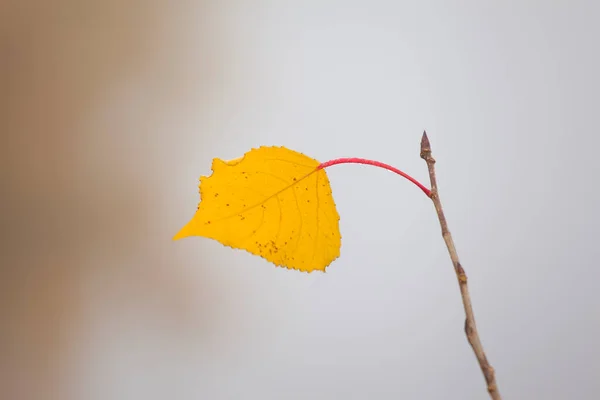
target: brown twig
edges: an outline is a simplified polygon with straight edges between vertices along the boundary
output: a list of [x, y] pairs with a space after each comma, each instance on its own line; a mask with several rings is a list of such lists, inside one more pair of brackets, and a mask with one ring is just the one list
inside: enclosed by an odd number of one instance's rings
[[442, 232], [442, 235], [448, 249], [455, 271], [458, 280], [463, 304], [466, 316], [465, 327], [465, 331], [468, 341], [474, 352], [487, 384], [487, 389], [492, 399], [497, 400], [501, 399], [495, 378], [495, 373], [486, 356], [480, 339], [477, 330], [469, 292], [467, 282], [467, 276], [459, 260], [458, 256], [442, 207], [438, 192], [435, 170], [435, 160], [432, 156], [430, 143], [425, 131], [422, 135], [420, 157], [426, 161], [429, 173], [431, 184], [431, 191], [430, 196], [436, 209]]

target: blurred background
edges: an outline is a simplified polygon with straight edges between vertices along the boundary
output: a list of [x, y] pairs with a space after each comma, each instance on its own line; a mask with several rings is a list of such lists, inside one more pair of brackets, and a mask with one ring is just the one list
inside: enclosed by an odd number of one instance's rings
[[437, 162], [440, 193], [470, 285], [480, 333], [505, 399], [588, 399], [600, 392], [600, 325], [598, 224], [597, 129], [600, 62], [598, 52], [600, 5], [591, 1], [459, 1], [213, 1], [153, 2], [137, 0], [74, 1], [4, 0], [0, 5], [1, 240], [0, 249], [0, 396], [4, 399], [451, 399], [486, 399], [485, 384], [463, 332], [464, 317], [459, 293], [432, 204], [418, 189], [386, 171], [362, 166], [332, 166], [329, 175], [341, 218], [342, 256], [324, 273], [305, 274], [276, 268], [260, 258], [197, 237], [174, 242], [170, 239], [196, 211], [198, 176], [209, 174], [212, 157], [231, 159], [258, 145], [283, 145], [323, 161], [338, 157], [365, 157], [393, 164], [427, 183], [426, 167], [418, 155], [421, 131], [427, 128]]

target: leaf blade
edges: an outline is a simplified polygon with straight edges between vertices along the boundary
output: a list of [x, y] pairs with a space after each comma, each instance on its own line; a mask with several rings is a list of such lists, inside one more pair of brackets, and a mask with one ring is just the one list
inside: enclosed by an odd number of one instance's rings
[[213, 175], [201, 177], [199, 186], [201, 199], [196, 214], [175, 236], [174, 240], [190, 236], [201, 236], [216, 240], [229, 247], [246, 250], [252, 254], [260, 256], [278, 266], [309, 272], [316, 270], [323, 270], [340, 255], [341, 237], [339, 230], [339, 219], [328, 178], [324, 170], [318, 168], [319, 162], [300, 153], [281, 147], [261, 147], [247, 152], [244, 156], [232, 161], [214, 160], [212, 165]]

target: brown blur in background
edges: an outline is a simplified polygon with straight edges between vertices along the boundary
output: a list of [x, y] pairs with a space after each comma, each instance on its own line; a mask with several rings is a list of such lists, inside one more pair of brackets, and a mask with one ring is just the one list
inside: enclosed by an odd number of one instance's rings
[[[213, 88], [221, 63], [219, 33], [212, 23], [214, 13], [207, 1], [174, 5], [133, 0], [81, 1], [8, 0], [0, 4], [1, 205], [0, 288], [0, 399], [49, 399], [84, 398], [75, 384], [77, 372], [85, 369], [81, 337], [89, 337], [99, 310], [131, 309], [137, 314], [147, 311], [155, 321], [162, 321], [173, 336], [183, 332], [201, 343], [208, 341], [220, 310], [218, 302], [208, 304], [220, 287], [199, 259], [194, 259], [194, 279], [173, 264], [173, 255], [167, 255], [176, 225], [166, 226], [165, 205], [169, 190], [170, 161], [178, 157], [168, 145], [180, 142], [182, 129], [177, 129], [178, 113], [192, 107], [201, 119], [202, 105]], [[195, 146], [200, 146], [209, 138], [196, 131]], [[198, 29], [193, 35], [177, 29], [179, 25]], [[188, 209], [174, 224], [182, 224], [189, 213]]]

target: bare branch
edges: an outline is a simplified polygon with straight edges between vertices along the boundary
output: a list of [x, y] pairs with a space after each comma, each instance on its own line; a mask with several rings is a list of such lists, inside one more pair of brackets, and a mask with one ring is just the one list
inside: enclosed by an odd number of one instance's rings
[[468, 341], [474, 352], [487, 384], [487, 389], [492, 399], [497, 400], [501, 399], [498, 387], [496, 382], [494, 370], [488, 361], [478, 334], [467, 283], [467, 276], [459, 260], [452, 236], [448, 228], [447, 222], [444, 214], [439, 196], [435, 171], [435, 160], [432, 156], [430, 143], [425, 131], [422, 135], [420, 157], [426, 161], [429, 173], [431, 185], [431, 190], [430, 197], [435, 207], [442, 231], [442, 235], [448, 249], [455, 271], [459, 285], [463, 304], [466, 316], [465, 327], [465, 331]]

